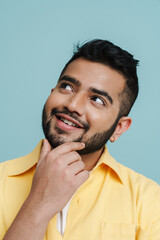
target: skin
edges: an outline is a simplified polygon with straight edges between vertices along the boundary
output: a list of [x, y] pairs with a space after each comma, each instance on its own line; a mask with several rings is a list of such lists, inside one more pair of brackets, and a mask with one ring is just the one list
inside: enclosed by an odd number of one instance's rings
[[[120, 104], [119, 95], [123, 91], [125, 84], [125, 80], [123, 76], [114, 70], [104, 65], [98, 63], [94, 63], [81, 58], [71, 63], [61, 77], [68, 76], [71, 78], [78, 80], [79, 84], [74, 84], [65, 80], [66, 85], [61, 86], [59, 82], [48, 98], [45, 105], [47, 120], [49, 119], [52, 109], [56, 108], [61, 112], [64, 108], [77, 115], [76, 116], [81, 123], [88, 123], [89, 129], [85, 132], [83, 128], [69, 128], [63, 123], [57, 120], [56, 116], [51, 117], [51, 124], [50, 133], [58, 136], [65, 142], [56, 148], [52, 148], [48, 141], [45, 138], [41, 151], [39, 161], [36, 168], [30, 193], [3, 240], [21, 240], [39, 240], [43, 239], [46, 230], [49, 222], [53, 216], [59, 212], [67, 203], [78, 187], [88, 179], [90, 170], [95, 166], [101, 155], [103, 147], [97, 151], [90, 154], [86, 154], [80, 155], [77, 151], [84, 149], [86, 143], [95, 133], [102, 133], [111, 128], [119, 113]], [[113, 142], [131, 126], [131, 119], [128, 117], [122, 117], [119, 121], [113, 133], [110, 137], [110, 141]], [[106, 91], [112, 99], [112, 103], [108, 98], [96, 93], [90, 89], [94, 89]], [[81, 138], [81, 142], [74, 142], [76, 138]], [[60, 135], [57, 129], [63, 130]]]
[[[45, 107], [47, 116], [47, 120], [49, 120], [49, 116], [53, 108], [57, 108], [59, 111], [63, 111], [65, 108], [77, 115], [78, 120], [89, 125], [89, 129], [85, 134], [83, 129], [78, 128], [73, 130], [67, 131], [63, 134], [60, 135], [61, 139], [66, 142], [69, 142], [82, 136], [81, 142], [86, 143], [94, 134], [98, 133], [102, 133], [110, 129], [114, 123], [119, 113], [120, 103], [120, 94], [123, 90], [125, 85], [125, 80], [123, 76], [116, 71], [104, 65], [86, 60], [81, 58], [71, 63], [63, 74], [59, 79], [65, 79], [60, 81], [52, 91], [49, 97], [46, 102]], [[113, 134], [110, 138], [110, 141], [116, 141], [122, 133], [128, 129], [131, 123], [131, 119], [128, 117], [124, 117], [120, 119], [120, 120]], [[100, 150], [92, 154], [82, 155], [82, 158], [86, 165], [86, 170], [91, 170], [96, 163], [100, 156], [103, 148], [103, 145]], [[112, 98], [113, 102], [111, 103], [108, 98], [101, 95], [91, 91], [90, 88], [106, 91], [111, 98]], [[51, 118], [51, 134], [57, 135], [59, 136], [55, 128], [57, 121], [56, 117]], [[79, 83], [74, 84], [69, 81], [65, 80], [68, 77], [74, 79]]]

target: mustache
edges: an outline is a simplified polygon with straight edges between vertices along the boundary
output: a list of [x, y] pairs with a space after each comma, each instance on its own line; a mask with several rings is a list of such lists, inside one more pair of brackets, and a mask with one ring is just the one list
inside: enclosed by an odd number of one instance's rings
[[71, 117], [77, 121], [81, 124], [82, 124], [83, 128], [84, 127], [86, 133], [89, 129], [89, 124], [85, 122], [84, 122], [78, 118], [77, 114], [73, 112], [70, 112], [67, 108], [63, 108], [65, 109], [61, 111], [56, 108], [53, 108], [50, 114], [50, 117], [52, 117], [56, 115], [58, 113], [62, 113], [67, 115]]

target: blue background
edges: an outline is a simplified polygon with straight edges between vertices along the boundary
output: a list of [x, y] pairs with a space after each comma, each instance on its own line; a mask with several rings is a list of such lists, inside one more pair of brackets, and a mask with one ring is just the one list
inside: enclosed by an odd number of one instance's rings
[[32, 150], [43, 136], [41, 125], [41, 112], [46, 99], [50, 93], [50, 89], [54, 86], [58, 78], [60, 72], [67, 60], [71, 57], [73, 48], [73, 43], [82, 42], [96, 38], [107, 39], [120, 46], [133, 54], [135, 58], [140, 60], [140, 65], [138, 68], [138, 72], [140, 84], [140, 92], [139, 97], [130, 115], [133, 119], [133, 123], [129, 131], [122, 136], [117, 142], [108, 144], [109, 149], [112, 154], [119, 162], [148, 177], [160, 183], [160, 175], [159, 136], [160, 128], [159, 124], [160, 114], [160, 46], [160, 0], [101, 0], [97, 1], [91, 0], [83, 0], [79, 1], [73, 0], [64, 1], [38, 0], [27, 1], [15, 0], [0, 0], [0, 117], [1, 121], [0, 128], [0, 144], [1, 162], [27, 154]]

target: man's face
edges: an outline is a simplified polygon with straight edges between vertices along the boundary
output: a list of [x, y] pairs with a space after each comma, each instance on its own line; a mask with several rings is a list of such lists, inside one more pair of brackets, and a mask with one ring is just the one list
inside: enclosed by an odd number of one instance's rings
[[68, 65], [65, 71], [61, 76], [56, 86], [52, 91], [48, 99], [47, 100], [43, 110], [43, 121], [42, 123], [45, 136], [48, 140], [53, 148], [65, 142], [81, 141], [85, 143], [85, 149], [80, 152], [82, 154], [88, 154], [100, 150], [105, 144], [113, 133], [118, 122], [117, 118], [119, 113], [120, 105], [120, 93], [124, 90], [125, 81], [124, 77], [116, 71], [102, 64], [89, 61], [82, 58], [79, 58]]

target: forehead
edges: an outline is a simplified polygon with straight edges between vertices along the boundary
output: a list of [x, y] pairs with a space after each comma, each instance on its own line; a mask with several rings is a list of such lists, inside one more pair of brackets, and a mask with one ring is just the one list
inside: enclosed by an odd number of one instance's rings
[[125, 84], [125, 79], [118, 71], [114, 70], [107, 66], [103, 64], [95, 62], [92, 62], [88, 60], [81, 58], [79, 58], [69, 64], [61, 77], [65, 75], [74, 78], [79, 81], [83, 89], [88, 89], [91, 87], [106, 91], [110, 93], [113, 97], [119, 96], [119, 94], [123, 91]]

